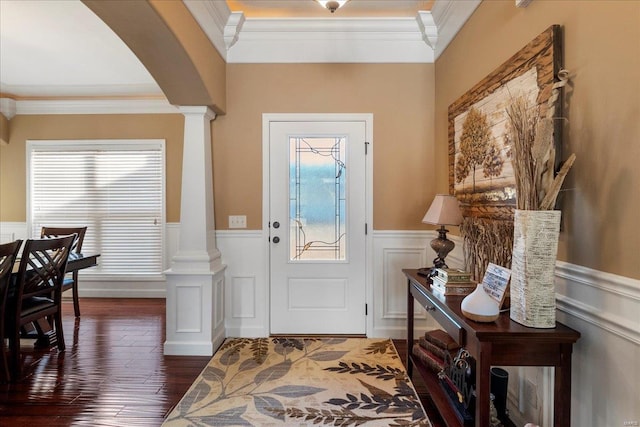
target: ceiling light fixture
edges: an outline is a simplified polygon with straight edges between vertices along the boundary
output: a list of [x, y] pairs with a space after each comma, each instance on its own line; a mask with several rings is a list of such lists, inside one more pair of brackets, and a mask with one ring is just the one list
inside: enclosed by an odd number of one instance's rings
[[339, 8], [343, 6], [348, 0], [316, 0], [319, 4], [326, 8], [332, 13], [333, 13]]

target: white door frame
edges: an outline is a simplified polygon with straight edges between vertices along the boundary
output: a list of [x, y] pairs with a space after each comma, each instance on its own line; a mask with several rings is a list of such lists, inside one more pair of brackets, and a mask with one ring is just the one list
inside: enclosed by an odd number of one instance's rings
[[285, 121], [290, 122], [294, 121], [307, 122], [317, 121], [326, 122], [353, 121], [365, 121], [366, 141], [368, 145], [366, 160], [365, 186], [366, 204], [365, 208], [368, 231], [365, 237], [365, 295], [368, 311], [366, 319], [366, 332], [368, 336], [373, 330], [373, 247], [372, 243], [373, 223], [373, 113], [367, 113], [264, 113], [262, 117], [262, 140], [263, 168], [262, 231], [264, 248], [265, 274], [267, 285], [266, 293], [267, 297], [263, 302], [266, 315], [265, 322], [265, 330], [270, 331], [270, 276], [270, 252], [269, 231], [270, 174], [270, 136], [269, 131], [271, 122]]

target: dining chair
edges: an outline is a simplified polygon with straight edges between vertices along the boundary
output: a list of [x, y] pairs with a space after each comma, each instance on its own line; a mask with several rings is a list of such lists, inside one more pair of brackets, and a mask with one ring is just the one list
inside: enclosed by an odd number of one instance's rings
[[5, 309], [9, 285], [13, 270], [14, 263], [23, 240], [17, 240], [10, 243], [0, 244], [0, 352], [0, 367], [2, 374], [0, 377], [6, 381], [10, 381], [10, 373], [8, 363], [7, 354], [5, 346]]
[[[51, 227], [43, 226], [41, 229], [41, 238], [48, 238], [65, 236], [73, 234], [77, 234], [77, 238], [74, 242], [71, 252], [76, 255], [81, 253], [82, 246], [86, 232], [87, 227]], [[78, 289], [78, 271], [74, 271], [71, 275], [71, 277], [66, 277], [63, 283], [62, 292], [72, 289], [74, 309], [75, 317], [80, 317], [80, 313]]]
[[[6, 305], [9, 343], [13, 373], [18, 379], [21, 375], [20, 352], [20, 331], [23, 326], [29, 324], [34, 324], [40, 336], [44, 336], [48, 331], [43, 329], [43, 325], [48, 329], [53, 328], [59, 351], [65, 350], [65, 344], [62, 325], [61, 301], [62, 289], [66, 266], [75, 235], [65, 237], [46, 239], [27, 239], [21, 257], [17, 274], [11, 282]], [[48, 324], [48, 317], [53, 318], [53, 325]]]

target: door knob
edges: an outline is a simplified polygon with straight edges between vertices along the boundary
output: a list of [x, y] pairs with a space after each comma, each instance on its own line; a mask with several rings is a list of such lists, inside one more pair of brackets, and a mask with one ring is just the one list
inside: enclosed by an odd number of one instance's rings
[[276, 244], [279, 243], [280, 239], [278, 236], [275, 236], [275, 238], [274, 236], [272, 240], [274, 244], [275, 242]]
[[276, 229], [278, 229], [280, 227], [280, 223], [277, 221], [273, 223], [273, 227]]

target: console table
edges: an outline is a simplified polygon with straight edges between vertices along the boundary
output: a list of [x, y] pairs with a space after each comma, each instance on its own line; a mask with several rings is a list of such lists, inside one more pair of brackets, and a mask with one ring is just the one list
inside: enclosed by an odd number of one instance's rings
[[558, 322], [553, 329], [538, 329], [526, 327], [511, 320], [508, 312], [502, 313], [495, 322], [481, 323], [470, 320], [462, 314], [460, 307], [463, 296], [444, 296], [432, 293], [429, 279], [418, 275], [416, 269], [404, 269], [403, 272], [408, 280], [407, 317], [407, 369], [410, 377], [414, 366], [422, 377], [431, 394], [434, 404], [442, 416], [447, 426], [462, 426], [438, 382], [436, 375], [411, 354], [414, 341], [414, 299], [422, 306], [458, 344], [467, 349], [476, 361], [476, 403], [475, 426], [490, 426], [490, 366], [555, 366], [554, 393], [554, 427], [570, 427], [571, 379], [571, 360], [572, 346], [580, 338], [580, 333]]

